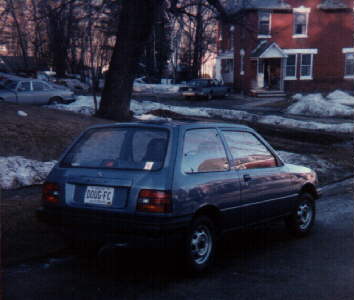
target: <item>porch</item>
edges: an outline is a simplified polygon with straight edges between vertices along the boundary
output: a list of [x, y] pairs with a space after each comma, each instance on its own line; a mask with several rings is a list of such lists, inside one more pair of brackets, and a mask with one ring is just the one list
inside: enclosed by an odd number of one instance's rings
[[276, 43], [272, 43], [262, 42], [252, 53], [250, 59], [255, 62], [254, 67], [257, 69], [255, 73], [256, 77], [253, 82], [253, 86], [250, 92], [251, 95], [258, 97], [282, 97], [286, 95], [284, 92], [284, 85], [285, 69], [286, 65], [287, 55]]

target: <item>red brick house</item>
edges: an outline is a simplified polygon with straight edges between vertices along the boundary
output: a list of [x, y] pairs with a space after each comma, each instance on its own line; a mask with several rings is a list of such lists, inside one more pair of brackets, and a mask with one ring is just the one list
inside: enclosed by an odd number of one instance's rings
[[353, 41], [354, 35], [353, 0], [227, 0], [230, 6], [230, 12], [234, 14], [234, 20], [227, 24], [221, 24], [218, 45], [218, 54], [216, 66], [216, 77], [233, 86], [237, 90], [241, 90], [249, 94], [260, 95], [315, 91], [327, 91], [337, 89], [354, 90], [354, 50]]

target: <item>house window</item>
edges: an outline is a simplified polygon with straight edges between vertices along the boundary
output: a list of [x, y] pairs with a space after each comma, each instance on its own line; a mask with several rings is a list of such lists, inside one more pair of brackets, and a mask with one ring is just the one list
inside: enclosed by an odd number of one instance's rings
[[308, 12], [295, 12], [294, 15], [294, 37], [307, 37], [308, 31]]
[[258, 25], [258, 37], [270, 37], [271, 31], [271, 16], [270, 12], [259, 12], [258, 19], [259, 20]]
[[300, 75], [300, 79], [312, 79], [313, 61], [313, 55], [311, 54], [301, 54], [301, 58]]
[[295, 54], [289, 54], [287, 59], [286, 70], [286, 79], [296, 79], [296, 77], [297, 55]]
[[354, 78], [354, 53], [346, 53], [345, 56], [345, 77], [348, 78]]

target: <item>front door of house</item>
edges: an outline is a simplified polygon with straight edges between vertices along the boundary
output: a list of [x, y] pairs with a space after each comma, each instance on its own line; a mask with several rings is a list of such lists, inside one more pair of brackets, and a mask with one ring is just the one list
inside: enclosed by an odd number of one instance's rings
[[259, 59], [258, 66], [257, 78], [258, 88], [270, 90], [282, 90], [282, 82], [283, 78], [282, 73], [282, 60], [279, 58], [268, 58], [266, 59]]

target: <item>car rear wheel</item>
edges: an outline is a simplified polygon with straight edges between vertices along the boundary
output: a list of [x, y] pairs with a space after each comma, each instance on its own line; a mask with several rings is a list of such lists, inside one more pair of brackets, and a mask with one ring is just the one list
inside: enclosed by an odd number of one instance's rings
[[290, 233], [297, 237], [302, 237], [307, 235], [311, 230], [314, 224], [316, 212], [315, 203], [314, 199], [309, 193], [304, 193], [299, 196], [299, 200], [297, 205], [293, 213], [285, 219], [286, 226]]
[[190, 270], [194, 272], [201, 272], [206, 270], [212, 263], [215, 252], [215, 228], [213, 223], [208, 217], [204, 216], [200, 216], [195, 219], [192, 224], [188, 233], [186, 241], [186, 247], [185, 251], [186, 261]]
[[61, 98], [57, 96], [55, 97], [50, 98], [50, 99], [48, 104], [52, 105], [53, 104], [62, 104], [63, 102], [62, 98]]
[[209, 93], [207, 96], [207, 100], [212, 100], [213, 98], [213, 93]]
[[6, 101], [2, 98], [0, 98], [0, 103], [4, 103]]

